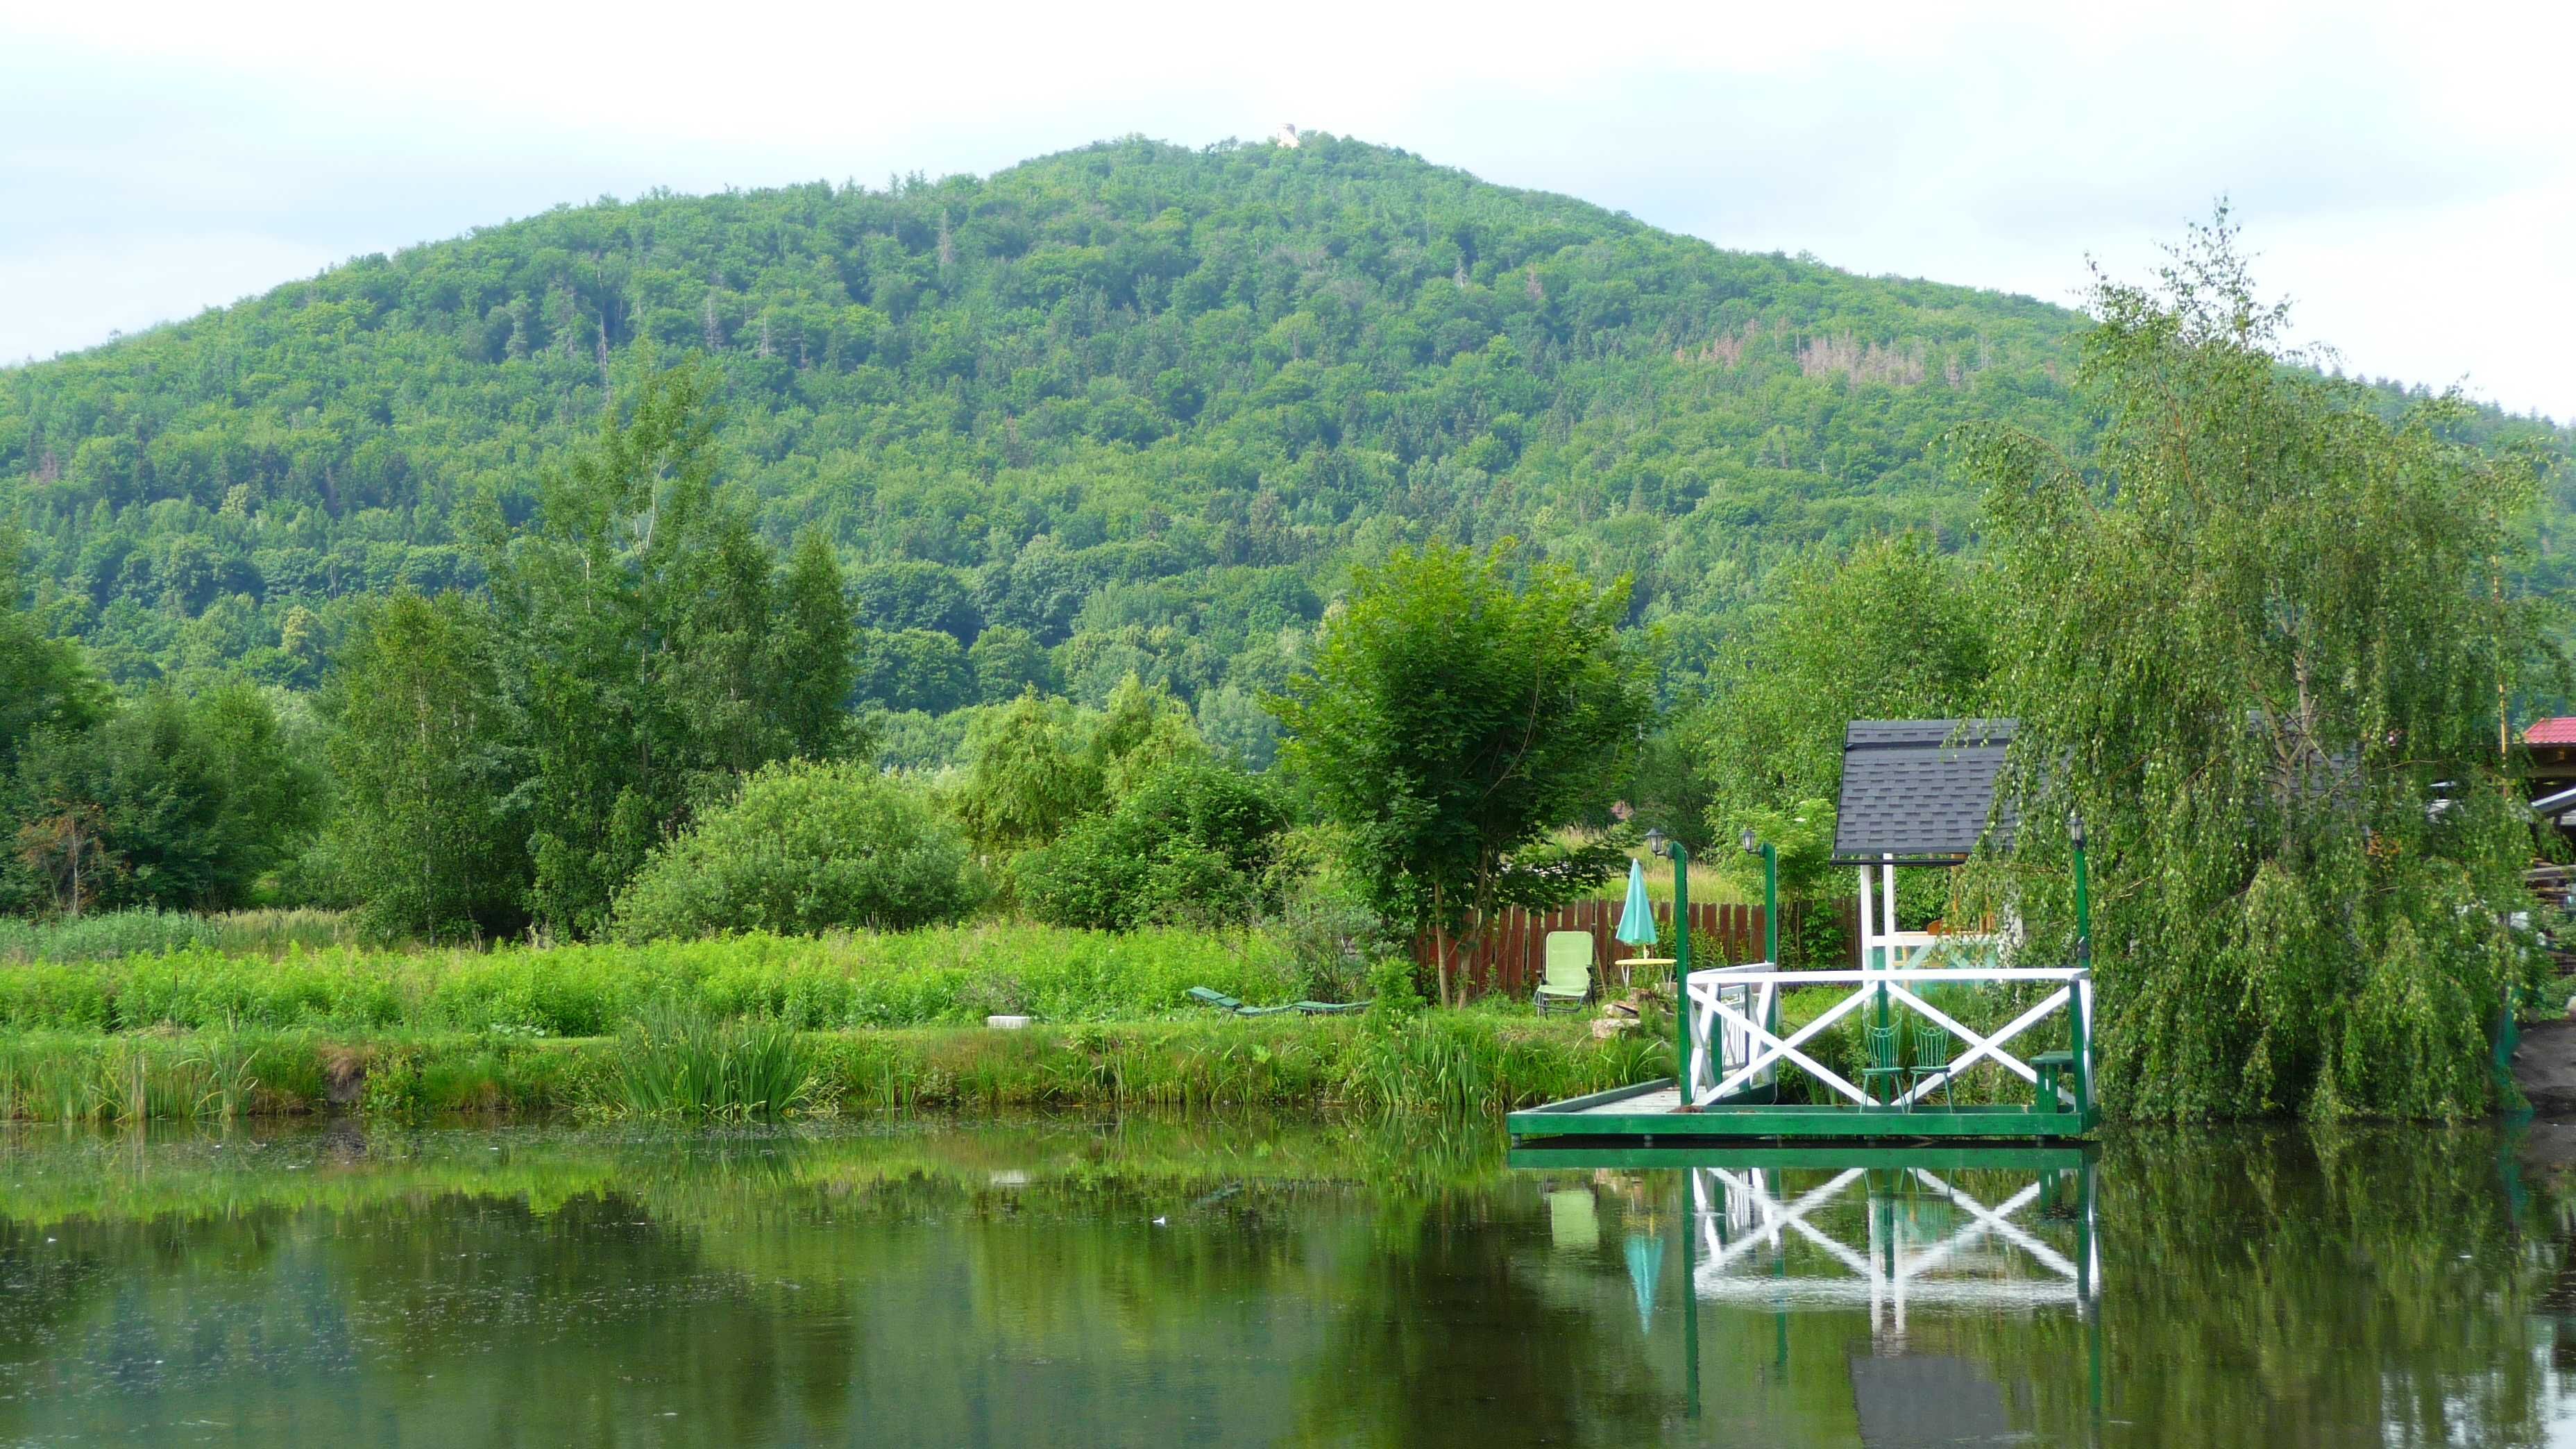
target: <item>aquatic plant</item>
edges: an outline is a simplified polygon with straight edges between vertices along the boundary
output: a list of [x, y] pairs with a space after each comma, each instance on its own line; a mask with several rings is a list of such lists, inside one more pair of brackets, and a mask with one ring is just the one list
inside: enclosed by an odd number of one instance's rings
[[720, 1021], [663, 1003], [645, 1012], [621, 1037], [608, 1092], [593, 1105], [615, 1113], [647, 1117], [738, 1118], [789, 1116], [811, 1108], [820, 1083], [813, 1056], [794, 1030], [774, 1021]]

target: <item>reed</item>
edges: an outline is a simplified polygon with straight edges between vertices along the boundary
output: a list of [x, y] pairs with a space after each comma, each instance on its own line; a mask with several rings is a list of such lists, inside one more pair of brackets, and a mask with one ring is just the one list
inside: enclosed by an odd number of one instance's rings
[[734, 1119], [796, 1115], [814, 1107], [820, 1078], [811, 1052], [795, 1031], [773, 1021], [721, 1021], [662, 1005], [646, 1013], [620, 1038], [611, 1094], [600, 1106], [627, 1116]]

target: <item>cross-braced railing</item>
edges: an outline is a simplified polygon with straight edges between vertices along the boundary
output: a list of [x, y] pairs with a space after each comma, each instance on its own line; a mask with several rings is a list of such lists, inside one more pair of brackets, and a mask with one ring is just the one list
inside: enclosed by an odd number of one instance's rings
[[[1701, 1108], [1748, 1100], [1774, 1085], [1781, 1065], [1797, 1066], [1839, 1098], [1866, 1110], [1904, 1110], [1949, 1087], [1969, 1071], [1988, 1064], [2030, 1083], [2036, 1095], [2048, 1081], [2058, 1109], [2089, 1110], [2092, 1102], [2091, 1034], [2094, 991], [2087, 969], [1984, 966], [1786, 972], [1769, 963], [1692, 971], [1688, 986], [1690, 1057], [1687, 1074], [1690, 1103]], [[1845, 1017], [1866, 1009], [1884, 1021], [1908, 1012], [1940, 1028], [1956, 1049], [1945, 1061], [1909, 1068], [1914, 1085], [1875, 1096], [1811, 1054], [1811, 1043]], [[1924, 989], [2005, 982], [2056, 983], [2056, 988], [1991, 1034], [1969, 1027], [1926, 997]], [[1782, 1035], [1779, 1007], [1786, 988], [1846, 987], [1846, 994], [1808, 1022]], [[2027, 1060], [2006, 1046], [2062, 1014], [2067, 1018], [2068, 1048]]]
[[[1804, 1191], [1791, 1189], [1778, 1169], [1693, 1168], [1689, 1176], [1691, 1227], [1698, 1240], [1693, 1290], [1698, 1298], [1767, 1301], [1778, 1307], [1869, 1304], [1873, 1324], [1903, 1332], [1908, 1304], [2069, 1305], [2088, 1315], [2099, 1294], [2100, 1272], [2089, 1169], [2040, 1171], [2035, 1180], [1991, 1206], [1944, 1174], [1916, 1166], [1879, 1171], [1855, 1165]], [[1779, 1258], [1793, 1238], [1814, 1249], [1823, 1272], [1784, 1277]], [[1855, 1185], [1864, 1187], [1866, 1238], [1857, 1244], [1837, 1235], [1851, 1229], [1848, 1194]], [[1930, 1202], [1950, 1210], [1929, 1229], [1899, 1215]]]

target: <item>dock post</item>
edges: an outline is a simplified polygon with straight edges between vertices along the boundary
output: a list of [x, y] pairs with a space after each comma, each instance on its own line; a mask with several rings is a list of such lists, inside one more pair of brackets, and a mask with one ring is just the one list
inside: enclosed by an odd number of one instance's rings
[[1677, 1039], [1676, 1112], [1689, 1113], [1695, 1111], [1693, 1099], [1694, 1077], [1691, 1058], [1693, 1042], [1687, 986], [1692, 967], [1691, 932], [1687, 893], [1688, 851], [1677, 838], [1669, 846], [1675, 874], [1675, 1006]]

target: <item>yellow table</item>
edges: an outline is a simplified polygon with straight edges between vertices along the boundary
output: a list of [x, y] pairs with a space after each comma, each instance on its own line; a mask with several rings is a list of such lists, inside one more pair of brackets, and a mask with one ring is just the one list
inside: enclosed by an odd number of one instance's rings
[[1614, 958], [1613, 964], [1621, 969], [1623, 988], [1635, 986], [1634, 969], [1640, 967], [1670, 968], [1677, 964], [1676, 958], [1652, 957], [1641, 956], [1628, 958]]

